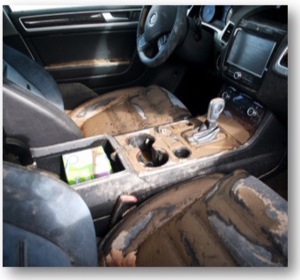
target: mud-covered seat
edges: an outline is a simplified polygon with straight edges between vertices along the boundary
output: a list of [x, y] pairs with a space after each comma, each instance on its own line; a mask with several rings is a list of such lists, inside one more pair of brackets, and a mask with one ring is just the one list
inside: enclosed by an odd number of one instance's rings
[[43, 172], [4, 162], [3, 167], [3, 266], [12, 266], [155, 266], [288, 266], [288, 228], [287, 201], [259, 180], [244, 171], [236, 171], [229, 175], [215, 174], [196, 179], [186, 183], [174, 186], [148, 200], [125, 216], [104, 238], [98, 251], [94, 226], [90, 211], [80, 196], [63, 182]]
[[[25, 142], [29, 147], [39, 147], [63, 142], [100, 134], [109, 134], [114, 135], [167, 123], [191, 117], [190, 113], [187, 109], [173, 94], [158, 86], [152, 85], [148, 87], [132, 87], [111, 92], [99, 97], [95, 92], [82, 85], [73, 88], [79, 89], [93, 97], [88, 101], [84, 102], [72, 111], [64, 112], [65, 106], [61, 89], [46, 70], [27, 56], [4, 44], [3, 51], [3, 124], [5, 132], [8, 137], [14, 137]], [[78, 93], [72, 96], [80, 96]]]
[[94, 225], [89, 209], [80, 196], [72, 189], [61, 181], [49, 175], [36, 171], [29, 170], [23, 167], [10, 163], [4, 162], [3, 167], [3, 266], [19, 266], [98, 266], [96, 237]]
[[153, 85], [148, 87], [136, 87], [119, 90], [95, 98], [75, 108], [69, 115], [80, 129], [84, 137], [105, 133], [111, 135], [115, 135], [151, 127], [162, 124], [170, 123], [191, 117], [189, 112], [184, 105], [173, 94], [158, 86]]
[[108, 266], [264, 266], [287, 266], [288, 259], [287, 248], [288, 225], [287, 202], [270, 188], [259, 180], [243, 171], [236, 171], [229, 176], [215, 175], [206, 176], [179, 186], [175, 186], [166, 191], [155, 196], [130, 213], [106, 236], [101, 245], [102, 264]]

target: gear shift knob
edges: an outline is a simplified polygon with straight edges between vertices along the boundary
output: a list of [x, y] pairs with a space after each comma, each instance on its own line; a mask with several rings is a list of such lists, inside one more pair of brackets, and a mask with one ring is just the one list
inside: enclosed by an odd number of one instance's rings
[[210, 101], [208, 108], [207, 117], [205, 122], [201, 123], [201, 125], [197, 128], [192, 131], [192, 135], [188, 133], [185, 137], [188, 142], [194, 144], [199, 145], [210, 142], [211, 141], [215, 139], [220, 131], [220, 129], [217, 124], [220, 115], [223, 111], [225, 106], [225, 100], [222, 98], [215, 98]]
[[208, 107], [207, 118], [208, 128], [213, 128], [217, 126], [217, 122], [220, 115], [223, 111], [225, 106], [225, 102], [223, 98], [215, 98], [211, 100]]

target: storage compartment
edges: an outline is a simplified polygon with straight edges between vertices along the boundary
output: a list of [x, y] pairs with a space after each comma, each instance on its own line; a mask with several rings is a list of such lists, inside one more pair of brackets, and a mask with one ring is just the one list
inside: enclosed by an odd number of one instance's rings
[[114, 148], [108, 139], [102, 138], [103, 139], [96, 140], [89, 144], [83, 146], [81, 142], [81, 147], [72, 147], [69, 150], [66, 144], [66, 149], [62, 151], [58, 151], [45, 156], [35, 158], [36, 164], [37, 164], [37, 168], [41, 169], [57, 174], [62, 181], [69, 182], [67, 181], [64, 164], [62, 156], [67, 154], [86, 150], [102, 146], [105, 153], [110, 162], [112, 171], [111, 170], [111, 175], [119, 172], [124, 170], [125, 168], [121, 161], [119, 156]]

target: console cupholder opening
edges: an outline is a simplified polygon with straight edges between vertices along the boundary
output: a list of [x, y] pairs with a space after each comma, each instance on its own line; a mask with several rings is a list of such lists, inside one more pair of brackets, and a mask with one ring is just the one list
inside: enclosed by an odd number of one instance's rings
[[185, 159], [183, 158], [188, 158], [190, 155], [191, 154], [190, 150], [184, 147], [180, 148], [177, 149], [173, 152], [176, 157], [178, 158]]
[[152, 151], [140, 151], [137, 156], [137, 160], [142, 164], [147, 167], [158, 167], [163, 165], [168, 161], [169, 157], [167, 152], [160, 150], [158, 150], [152, 147], [151, 150]]

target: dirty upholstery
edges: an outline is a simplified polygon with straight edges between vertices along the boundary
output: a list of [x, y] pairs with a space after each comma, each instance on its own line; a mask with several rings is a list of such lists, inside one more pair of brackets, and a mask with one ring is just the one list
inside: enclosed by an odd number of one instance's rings
[[3, 86], [3, 128], [8, 138], [15, 139], [22, 142], [25, 146], [34, 147], [41, 147], [74, 140], [81, 139], [82, 137], [81, 132], [73, 121], [60, 109], [40, 96], [32, 93], [28, 90], [17, 85], [9, 81], [5, 80]]
[[120, 90], [115, 91], [93, 99], [76, 108], [69, 115], [81, 130], [84, 137], [105, 133], [114, 135], [156, 126], [156, 125], [169, 123], [191, 117], [190, 113], [182, 103], [171, 93], [160, 87], [154, 85], [149, 87], [137, 87]]
[[[66, 113], [64, 110], [65, 106], [60, 89], [50, 74], [34, 61], [25, 55], [4, 44], [3, 49], [3, 77], [4, 99], [4, 129], [9, 137], [19, 137], [32, 147], [39, 147], [77, 139], [81, 137], [81, 129], [83, 137], [100, 134], [110, 134], [114, 135], [167, 123], [190, 116], [189, 112], [175, 96], [158, 86], [128, 88], [123, 90], [118, 90], [90, 100], [81, 105], [76, 110]], [[16, 113], [12, 116], [11, 112]], [[41, 137], [37, 136], [45, 134]]]
[[97, 266], [97, 250], [95, 229], [89, 209], [79, 194], [72, 189], [63, 182], [45, 173], [4, 162], [3, 165], [3, 266]]
[[50, 102], [55, 106], [61, 110], [65, 110], [64, 109], [63, 99], [61, 93], [57, 84], [50, 74], [41, 66], [31, 59], [18, 51], [12, 48], [5, 44], [3, 44], [3, 77], [24, 89], [28, 90], [33, 94], [41, 97]]
[[174, 187], [167, 191], [154, 197], [129, 214], [106, 236], [101, 245], [103, 264], [109, 266], [287, 266], [287, 245], [288, 227], [287, 202], [270, 188], [254, 177], [243, 171], [237, 171], [227, 177], [212, 175]]

